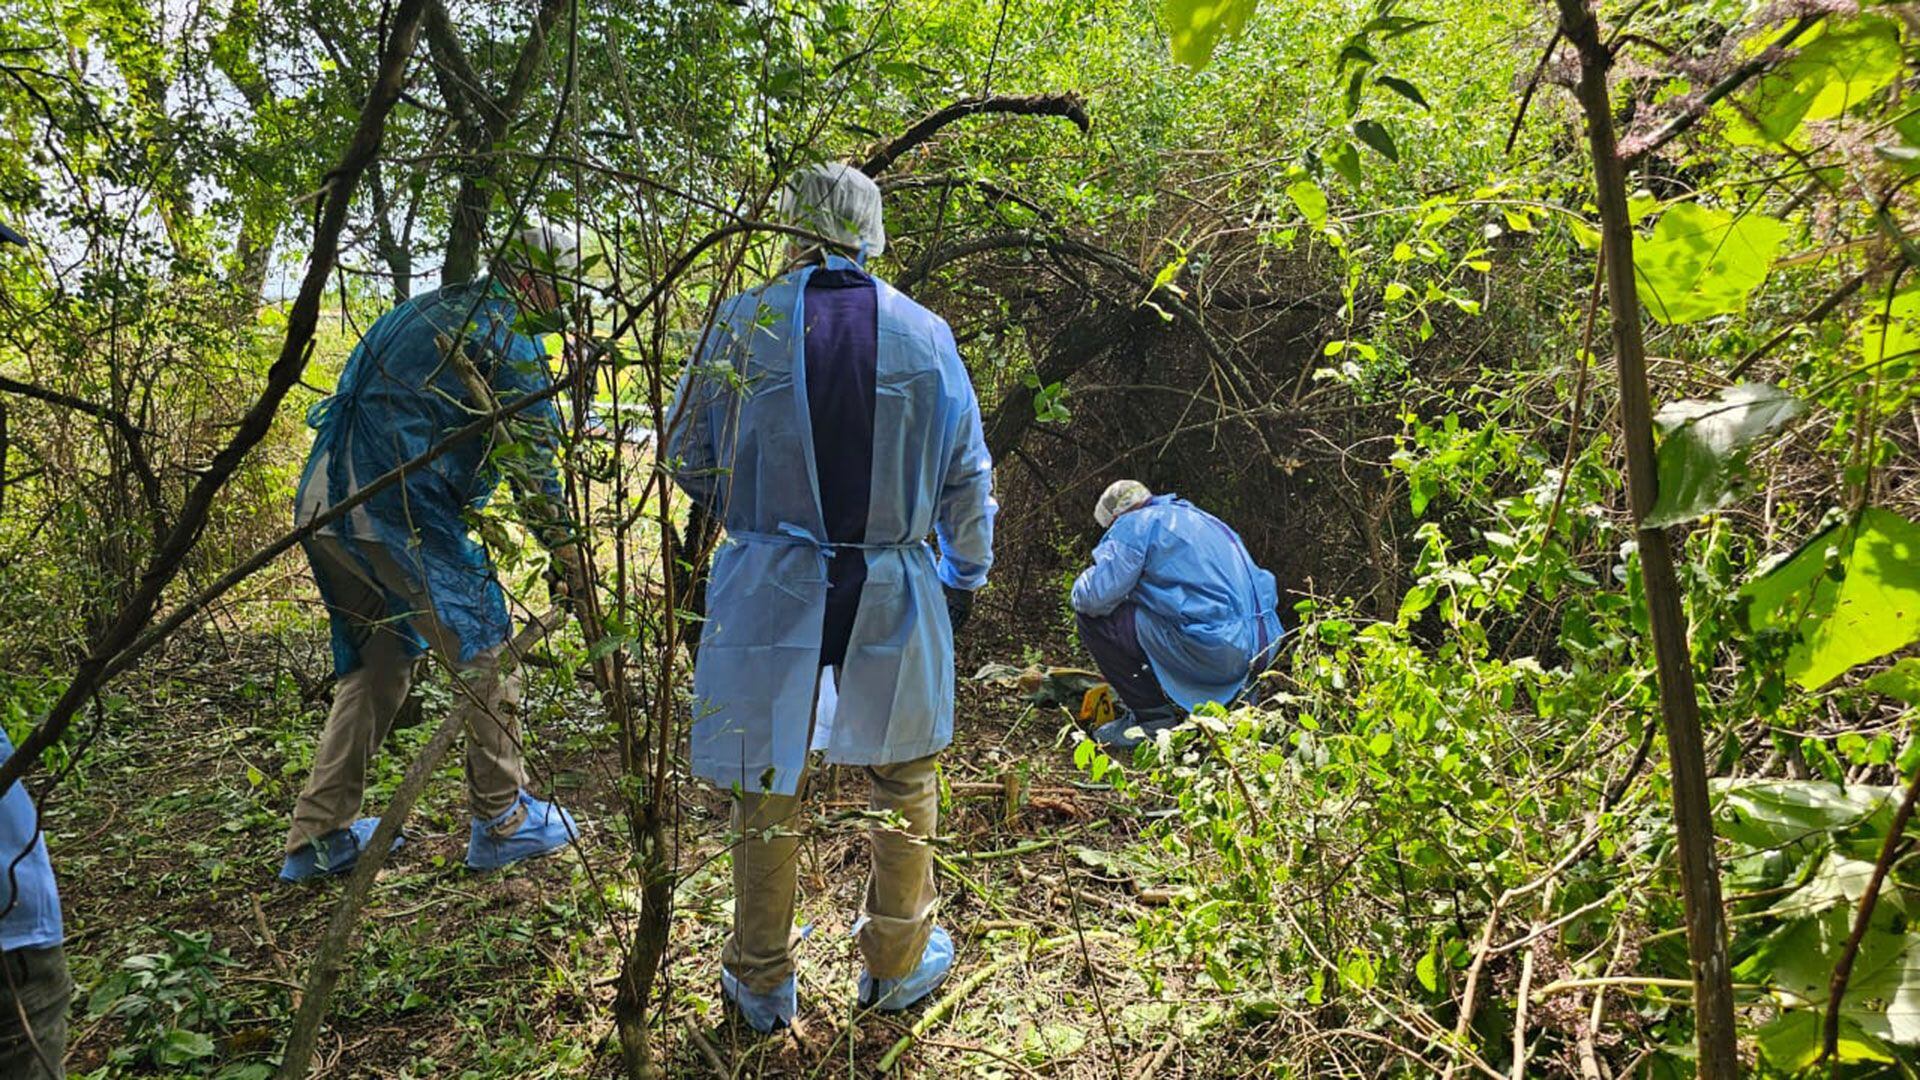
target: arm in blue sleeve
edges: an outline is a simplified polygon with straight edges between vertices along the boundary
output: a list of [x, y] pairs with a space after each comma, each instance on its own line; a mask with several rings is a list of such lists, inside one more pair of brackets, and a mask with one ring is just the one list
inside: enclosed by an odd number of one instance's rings
[[1110, 535], [1094, 549], [1093, 564], [1079, 575], [1072, 588], [1071, 603], [1076, 612], [1095, 617], [1108, 615], [1130, 595], [1140, 578], [1145, 562], [1145, 551]]
[[998, 507], [992, 493], [992, 460], [985, 443], [977, 398], [949, 334], [942, 325], [941, 339], [951, 367], [964, 386], [964, 400], [958, 420], [959, 429], [938, 500], [935, 526], [941, 557], [937, 570], [940, 581], [950, 588], [972, 590], [982, 587], [992, 562], [993, 529]]
[[700, 354], [683, 369], [667, 418], [665, 440], [668, 459], [676, 484], [699, 505], [718, 516], [716, 498], [722, 478], [713, 417], [729, 389], [726, 372], [714, 369], [717, 362], [728, 356], [732, 335], [724, 319], [717, 319]]

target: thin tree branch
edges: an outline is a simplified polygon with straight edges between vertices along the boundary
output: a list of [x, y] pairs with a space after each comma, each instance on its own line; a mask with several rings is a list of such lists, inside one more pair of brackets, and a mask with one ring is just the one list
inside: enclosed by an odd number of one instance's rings
[[1069, 92], [1024, 96], [997, 95], [963, 99], [925, 116], [901, 135], [876, 150], [859, 168], [869, 176], [879, 176], [902, 156], [930, 139], [946, 126], [965, 118], [989, 113], [1030, 116], [1056, 116], [1073, 122], [1083, 133], [1091, 131], [1090, 118], [1079, 96]]

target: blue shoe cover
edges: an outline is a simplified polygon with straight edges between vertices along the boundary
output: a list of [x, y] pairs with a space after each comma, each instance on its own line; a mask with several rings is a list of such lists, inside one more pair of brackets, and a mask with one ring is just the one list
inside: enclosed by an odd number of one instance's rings
[[[281, 881], [294, 883], [347, 873], [356, 865], [360, 853], [378, 826], [379, 817], [360, 818], [346, 828], [335, 830], [308, 844], [299, 851], [286, 856], [278, 876]], [[396, 834], [390, 850], [396, 850], [404, 844], [404, 838]]]
[[[551, 803], [537, 799], [522, 789], [516, 805], [489, 821], [472, 820], [466, 864], [470, 869], [482, 871], [497, 869], [517, 861], [548, 854], [563, 848], [579, 835], [578, 824], [569, 813]], [[526, 818], [512, 835], [504, 837], [495, 836], [490, 829], [507, 821], [524, 806]]]
[[[1143, 719], [1129, 711], [1094, 729], [1090, 737], [1099, 745], [1109, 750], [1130, 751], [1145, 742], [1152, 741], [1158, 732], [1176, 727], [1184, 720], [1183, 716]], [[1132, 729], [1138, 729], [1138, 734], [1129, 734]]]
[[918, 966], [910, 973], [900, 978], [876, 979], [863, 970], [859, 980], [859, 1001], [862, 1006], [888, 1011], [898, 1011], [908, 1008], [929, 996], [945, 979], [950, 972], [954, 958], [954, 947], [950, 934], [937, 925], [932, 930]]
[[763, 993], [753, 991], [745, 987], [723, 966], [721, 977], [722, 993], [726, 1000], [734, 1005], [754, 1030], [764, 1034], [789, 1026], [797, 1013], [797, 981], [792, 975], [772, 991]]

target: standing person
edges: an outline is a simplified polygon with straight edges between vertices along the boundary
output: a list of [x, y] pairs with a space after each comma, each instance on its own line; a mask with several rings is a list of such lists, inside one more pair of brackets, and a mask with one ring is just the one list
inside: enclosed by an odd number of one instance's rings
[[[63, 1060], [67, 1035], [67, 1014], [73, 988], [64, 951], [64, 928], [57, 887], [36, 809], [22, 782], [16, 782], [0, 800], [0, 1077], [34, 1080], [64, 1078]], [[4, 731], [0, 729], [0, 764], [12, 756], [15, 749]]]
[[[488, 551], [471, 535], [467, 515], [487, 503], [501, 478], [486, 438], [467, 439], [326, 525], [303, 544], [329, 614], [337, 680], [333, 705], [316, 750], [312, 773], [295, 806], [280, 878], [291, 883], [348, 871], [379, 820], [358, 817], [368, 764], [409, 690], [412, 661], [431, 646], [459, 679], [454, 707], [466, 713], [466, 771], [472, 817], [466, 863], [482, 871], [559, 849], [578, 832], [571, 814], [528, 793], [517, 722], [508, 711], [513, 690], [499, 669], [512, 624]], [[549, 318], [561, 309], [557, 270], [570, 270], [577, 260], [569, 238], [547, 226], [524, 230], [493, 275], [410, 298], [377, 320], [353, 350], [334, 393], [308, 413], [316, 434], [297, 497], [296, 518], [302, 525], [473, 420], [478, 409], [448, 352], [456, 342], [503, 405], [550, 388], [544, 349], [520, 329], [525, 317]], [[559, 417], [550, 399], [520, 412], [535, 452], [520, 485], [552, 515], [564, 505], [552, 458]], [[558, 528], [534, 529], [552, 547], [565, 543]]]
[[[67, 1032], [67, 1015], [73, 988], [64, 951], [64, 927], [58, 891], [36, 809], [23, 783], [15, 782], [0, 799], [0, 1077], [21, 1080], [62, 1080]], [[0, 224], [0, 244], [26, 244], [24, 236]], [[14, 748], [4, 729], [0, 729], [0, 764], [12, 756]]]
[[1094, 518], [1107, 531], [1093, 553], [1094, 562], [1076, 580], [1070, 593], [1082, 641], [1126, 709], [1092, 735], [1102, 746], [1125, 751], [1175, 725], [1202, 702], [1231, 703], [1271, 661], [1282, 635], [1274, 576], [1254, 563], [1238, 535], [1220, 520], [1174, 495], [1155, 496], [1139, 481], [1121, 479], [1108, 487], [1095, 506]]
[[[722, 304], [699, 360], [683, 377], [669, 428], [669, 452], [679, 485], [724, 524], [729, 535], [714, 557], [696, 669], [691, 753], [693, 773], [733, 792], [735, 922], [723, 958], [722, 991], [757, 1031], [789, 1024], [798, 1010], [789, 940], [795, 906], [798, 799], [823, 678], [838, 700], [823, 749], [826, 762], [867, 767], [875, 810], [894, 812], [906, 827], [871, 829], [871, 876], [856, 934], [866, 966], [858, 984], [861, 1004], [901, 1010], [931, 994], [953, 964], [952, 938], [937, 925], [931, 847], [938, 812], [935, 755], [952, 741], [953, 639], [990, 567], [994, 501], [977, 400], [946, 323], [863, 269], [885, 246], [880, 193], [870, 178], [835, 163], [803, 169], [790, 180], [780, 207], [782, 220], [828, 240], [823, 246], [795, 245], [796, 270]], [[938, 536], [938, 562], [924, 538]]]

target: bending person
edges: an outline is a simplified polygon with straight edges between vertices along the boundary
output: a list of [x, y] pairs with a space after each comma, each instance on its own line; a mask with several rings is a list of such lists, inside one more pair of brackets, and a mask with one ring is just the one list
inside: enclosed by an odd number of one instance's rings
[[[735, 925], [723, 957], [722, 992], [760, 1032], [787, 1025], [798, 1009], [790, 942], [795, 906], [799, 797], [822, 679], [832, 680], [838, 701], [823, 750], [826, 762], [866, 767], [876, 810], [892, 812], [903, 828], [873, 828], [871, 876], [855, 935], [867, 967], [858, 984], [862, 1004], [900, 1010], [931, 994], [952, 965], [952, 939], [937, 925], [932, 853], [938, 801], [935, 755], [952, 740], [955, 631], [990, 568], [994, 504], [977, 400], [947, 324], [863, 269], [885, 246], [880, 194], [872, 180], [845, 165], [805, 168], [790, 180], [781, 209], [786, 222], [832, 241], [823, 247], [795, 246], [796, 270], [722, 304], [703, 350], [682, 380], [669, 426], [669, 453], [679, 486], [723, 523], [729, 535], [714, 557], [695, 675], [691, 771], [733, 792]], [[924, 539], [931, 531], [939, 539], [939, 560]]]
[[1155, 496], [1139, 481], [1121, 479], [1107, 488], [1096, 505], [1094, 518], [1107, 531], [1093, 553], [1094, 563], [1075, 580], [1071, 595], [1081, 639], [1124, 707], [1114, 719], [1094, 730], [1093, 738], [1103, 746], [1126, 751], [1181, 722], [1187, 713], [1205, 701], [1231, 704], [1272, 660], [1282, 635], [1274, 576], [1254, 563], [1238, 535], [1220, 520], [1172, 494]]
[[[281, 880], [301, 881], [348, 871], [379, 821], [358, 817], [368, 764], [409, 691], [412, 662], [430, 646], [457, 676], [454, 708], [464, 713], [467, 736], [465, 766], [472, 819], [466, 863], [480, 871], [556, 850], [577, 833], [570, 814], [529, 794], [518, 725], [510, 711], [513, 689], [500, 667], [512, 625], [488, 550], [471, 535], [467, 515], [487, 503], [501, 478], [486, 437], [467, 439], [324, 526], [303, 544], [329, 614], [336, 675], [335, 697], [288, 834]], [[502, 405], [550, 388], [545, 352], [535, 339], [517, 330], [525, 316], [549, 317], [560, 309], [560, 286], [553, 270], [570, 268], [575, 250], [565, 236], [545, 226], [523, 231], [512, 254], [490, 277], [429, 292], [403, 302], [375, 322], [352, 352], [333, 395], [313, 407], [308, 418], [316, 433], [297, 496], [296, 520], [303, 525], [471, 421], [486, 404], [472, 400], [462, 369], [485, 380]], [[554, 521], [565, 504], [552, 461], [559, 417], [550, 399], [519, 412], [515, 421], [536, 453], [506, 458], [529, 505], [541, 503], [542, 522]], [[561, 529], [534, 529], [550, 547], [565, 544]], [[457, 342], [465, 359], [450, 355]]]

